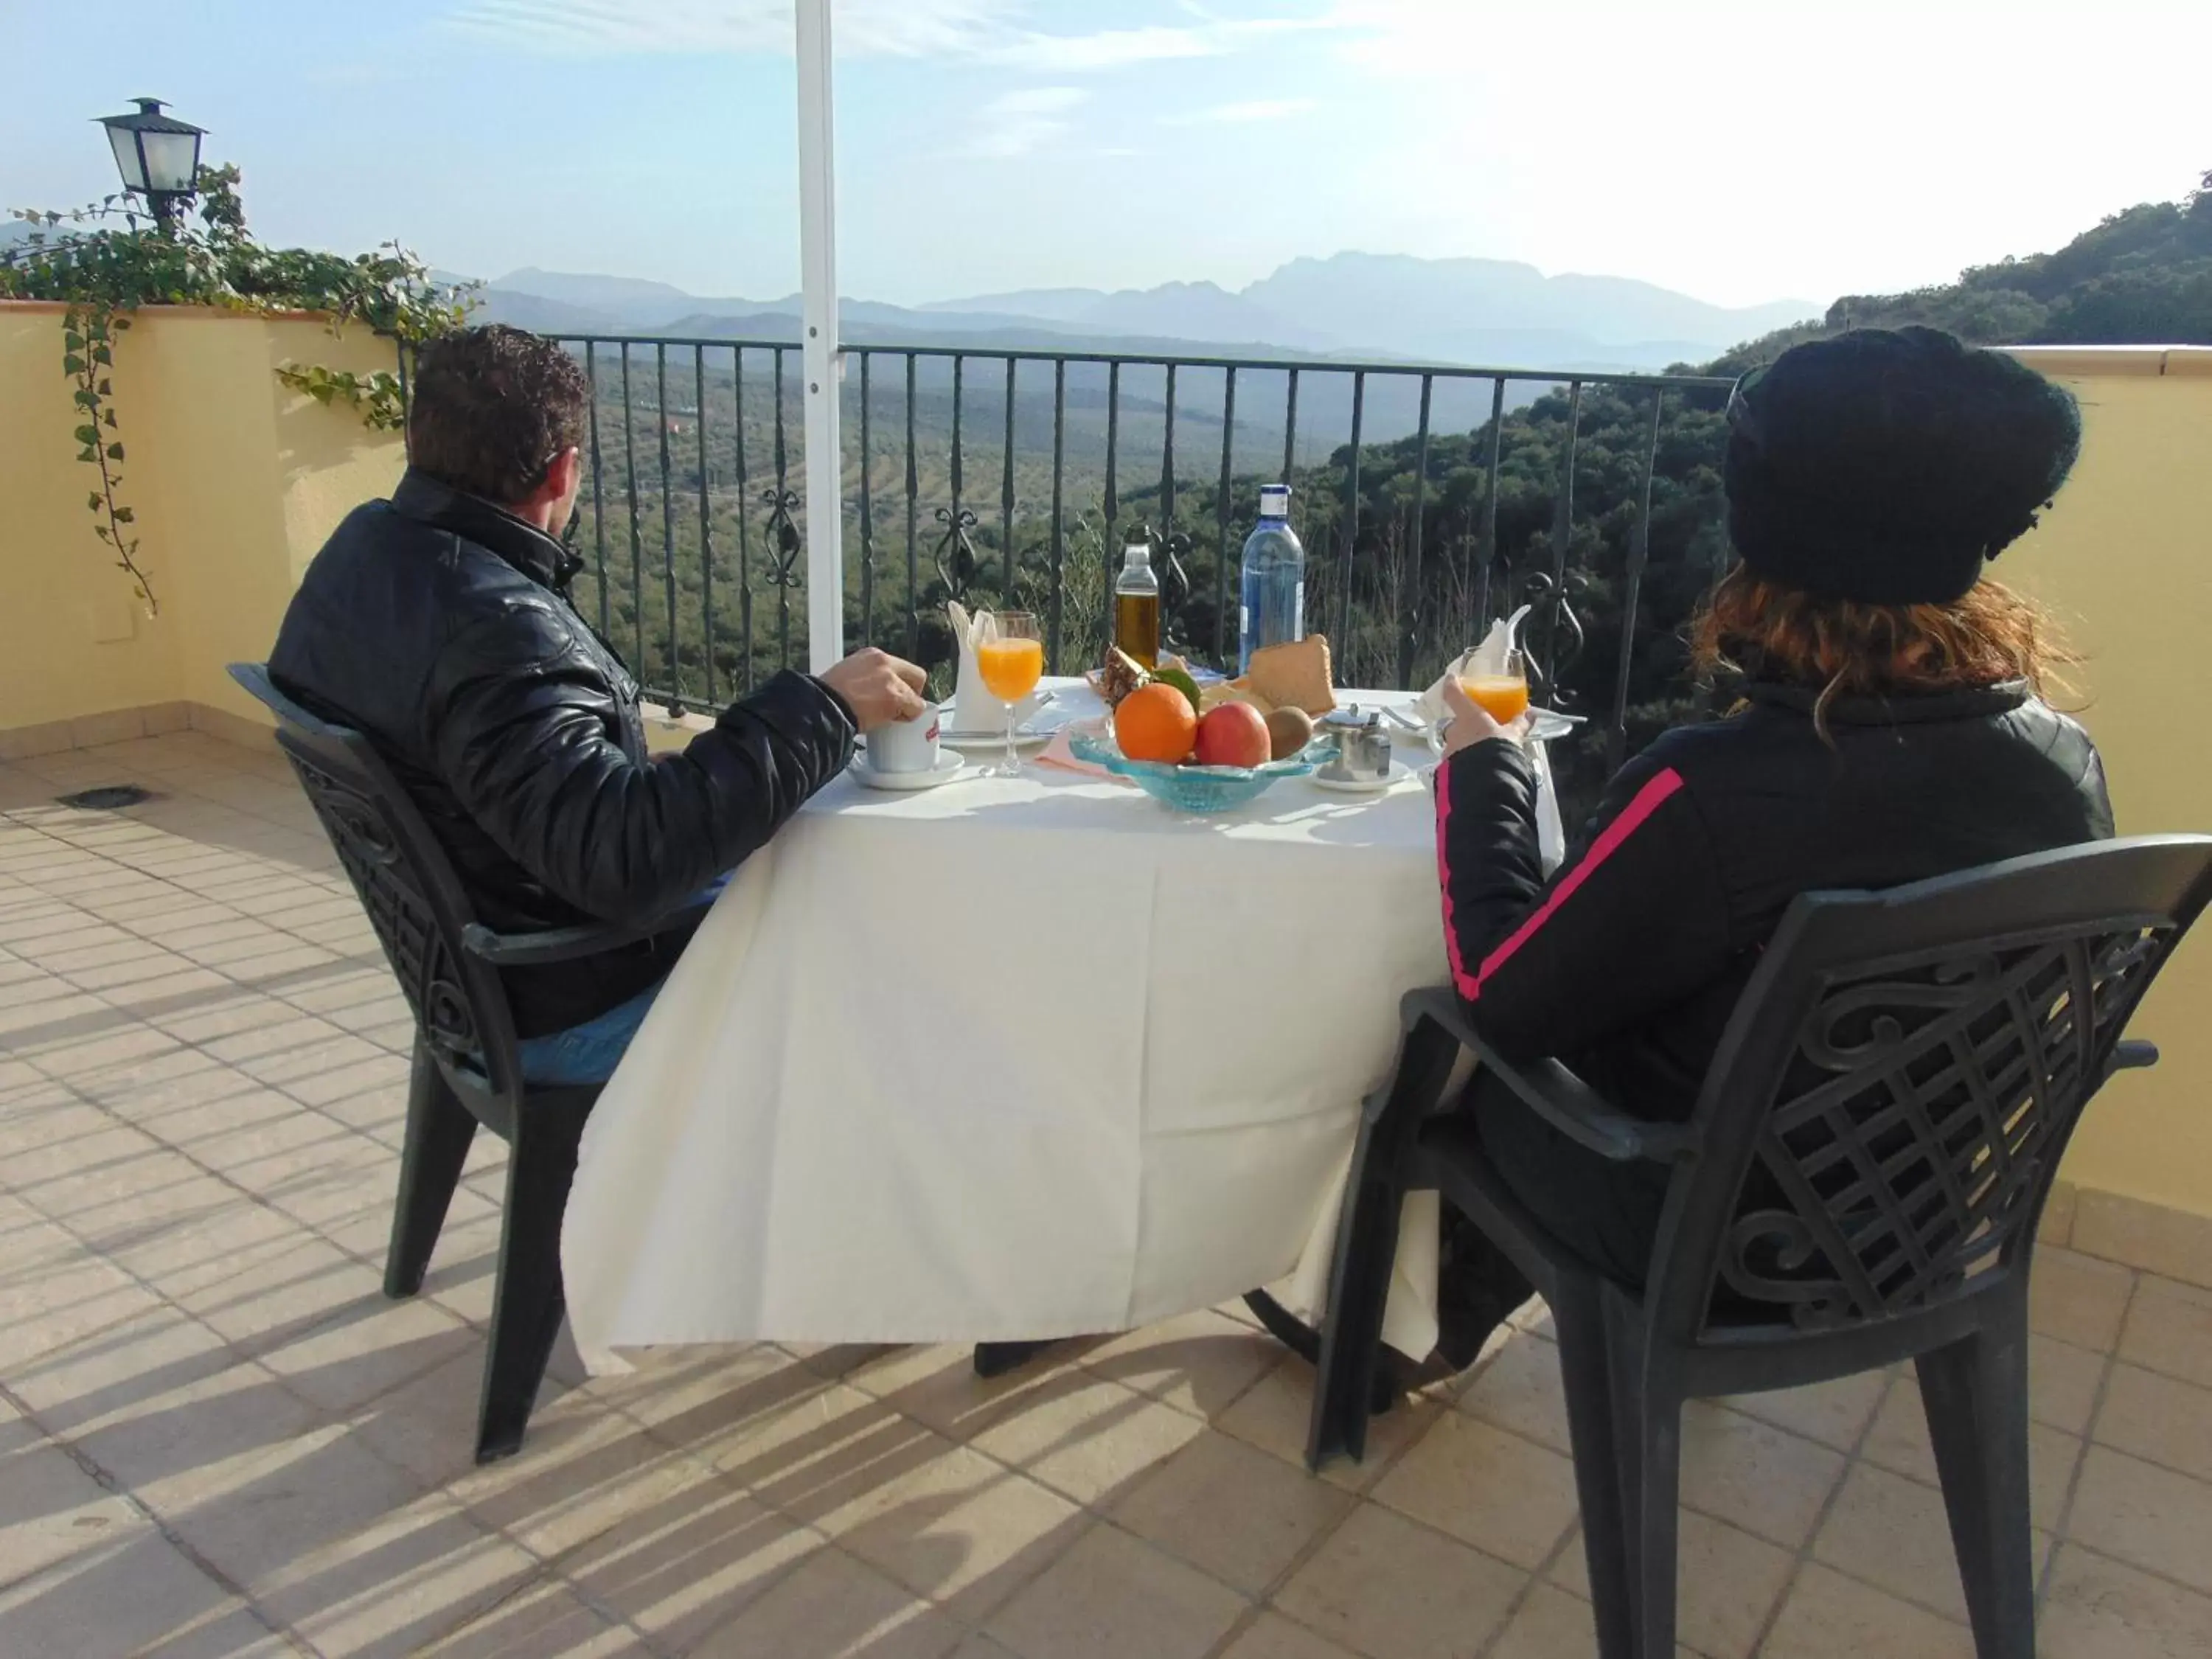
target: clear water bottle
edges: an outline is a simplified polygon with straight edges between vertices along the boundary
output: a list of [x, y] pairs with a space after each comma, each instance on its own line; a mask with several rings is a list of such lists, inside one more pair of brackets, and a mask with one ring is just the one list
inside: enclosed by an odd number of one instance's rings
[[1305, 553], [1287, 520], [1291, 490], [1287, 484], [1268, 484], [1261, 488], [1259, 521], [1243, 545], [1241, 565], [1239, 674], [1247, 671], [1255, 650], [1303, 638]]

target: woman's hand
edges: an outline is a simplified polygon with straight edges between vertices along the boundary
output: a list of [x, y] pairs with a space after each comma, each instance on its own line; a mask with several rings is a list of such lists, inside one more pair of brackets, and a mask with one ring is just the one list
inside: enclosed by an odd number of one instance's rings
[[1444, 733], [1443, 757], [1448, 760], [1454, 755], [1480, 742], [1498, 738], [1518, 743], [1528, 731], [1528, 720], [1525, 714], [1503, 726], [1468, 696], [1456, 676], [1447, 676], [1443, 687], [1443, 699], [1452, 716]]

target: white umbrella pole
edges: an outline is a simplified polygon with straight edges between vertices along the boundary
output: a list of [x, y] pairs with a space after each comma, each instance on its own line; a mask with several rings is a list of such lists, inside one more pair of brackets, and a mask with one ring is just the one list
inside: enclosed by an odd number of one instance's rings
[[796, 0], [798, 143], [802, 271], [809, 652], [811, 669], [818, 673], [845, 654], [842, 635], [842, 471], [838, 391], [841, 364], [835, 242], [834, 92], [830, 0]]

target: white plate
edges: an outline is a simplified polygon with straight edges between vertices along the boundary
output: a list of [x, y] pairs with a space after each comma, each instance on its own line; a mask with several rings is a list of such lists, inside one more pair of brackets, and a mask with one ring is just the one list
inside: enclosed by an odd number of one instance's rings
[[1342, 781], [1329, 779], [1318, 771], [1310, 775], [1310, 781], [1315, 787], [1331, 793], [1358, 795], [1376, 794], [1386, 791], [1412, 775], [1412, 769], [1404, 763], [1394, 760], [1389, 775], [1381, 779], [1361, 781]]
[[909, 792], [933, 788], [961, 775], [966, 770], [966, 762], [960, 754], [940, 751], [934, 768], [926, 771], [889, 773], [877, 771], [864, 760], [856, 760], [849, 769], [856, 781], [865, 787], [888, 792]]

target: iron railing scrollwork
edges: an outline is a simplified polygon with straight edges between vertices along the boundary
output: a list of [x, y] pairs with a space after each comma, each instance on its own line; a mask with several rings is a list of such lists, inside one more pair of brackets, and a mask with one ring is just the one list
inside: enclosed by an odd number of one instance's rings
[[[1142, 534], [1153, 543], [1168, 647], [1207, 665], [1231, 666], [1237, 645], [1237, 557], [1263, 482], [1292, 484], [1294, 523], [1308, 549], [1308, 626], [1328, 634], [1344, 683], [1405, 686], [1425, 680], [1497, 617], [1529, 604], [1523, 635], [1538, 696], [1589, 717], [1592, 755], [1616, 765], [1656, 715], [1650, 676], [1683, 656], [1668, 642], [1684, 592], [1689, 542], [1725, 559], [1724, 536], [1685, 530], [1680, 503], [1699, 486], [1668, 423], [1718, 410], [1727, 383], [1693, 376], [1492, 369], [1438, 365], [873, 343], [848, 349], [843, 388], [847, 486], [836, 507], [807, 501], [794, 471], [788, 340], [569, 337], [589, 387], [587, 500], [572, 544], [588, 555], [576, 599], [656, 698], [711, 706], [805, 659], [805, 516], [836, 510], [847, 525], [846, 635], [941, 668], [952, 652], [945, 601], [1018, 603], [1045, 617], [1050, 669], [1080, 672], [1103, 648], [1125, 538]], [[987, 503], [969, 499], [977, 477], [996, 483]]]

